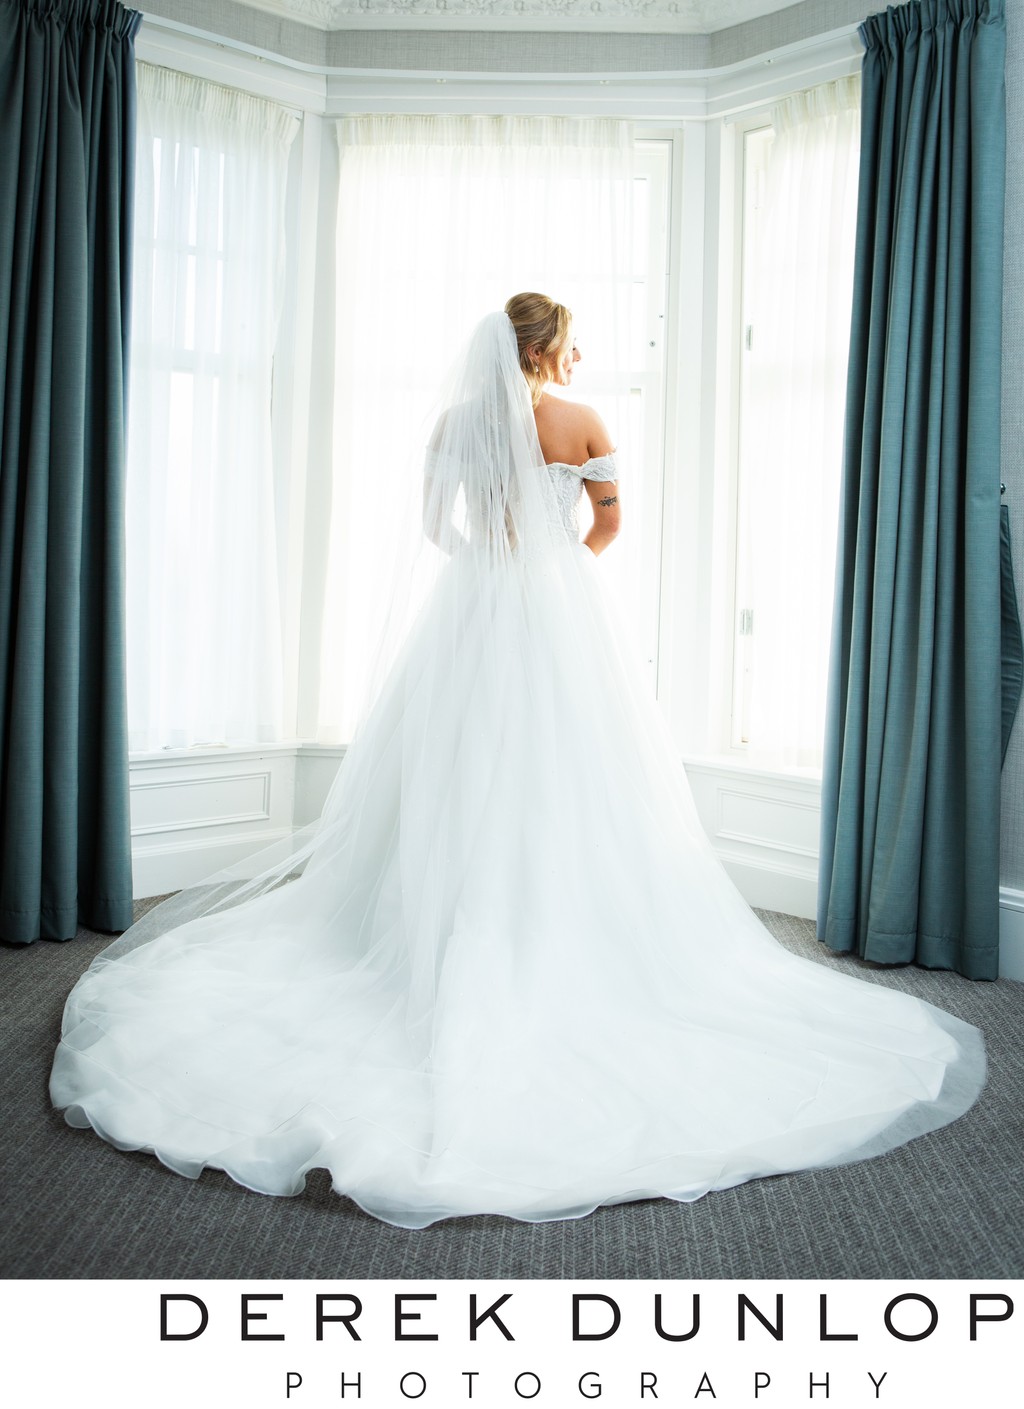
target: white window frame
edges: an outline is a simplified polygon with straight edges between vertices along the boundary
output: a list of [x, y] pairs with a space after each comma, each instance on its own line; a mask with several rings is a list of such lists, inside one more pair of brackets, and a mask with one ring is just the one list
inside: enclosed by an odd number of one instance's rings
[[734, 251], [736, 291], [734, 318], [731, 339], [734, 351], [733, 385], [735, 389], [733, 411], [734, 434], [731, 471], [735, 482], [734, 497], [735, 507], [733, 544], [732, 599], [727, 731], [723, 744], [728, 753], [744, 758], [750, 752], [747, 740], [742, 737], [742, 701], [738, 699], [744, 687], [740, 677], [744, 651], [742, 627], [739, 618], [745, 610], [742, 591], [742, 526], [740, 508], [742, 490], [741, 451], [741, 420], [744, 371], [744, 354], [747, 349], [748, 324], [746, 314], [748, 304], [746, 244], [747, 143], [752, 135], [770, 130], [771, 126], [767, 113], [738, 119], [731, 126], [736, 146], [734, 164], [735, 183], [734, 206], [736, 213]]
[[635, 175], [650, 182], [646, 301], [647, 362], [641, 375], [644, 398], [644, 445], [633, 448], [637, 462], [624, 466], [624, 488], [627, 516], [631, 483], [640, 485], [647, 508], [640, 529], [642, 537], [638, 557], [646, 565], [640, 593], [647, 606], [645, 633], [640, 645], [652, 689], [657, 690], [660, 665], [660, 631], [665, 602], [663, 586], [664, 504], [666, 465], [666, 417], [670, 315], [668, 300], [672, 250], [672, 182], [676, 139], [673, 133], [649, 128], [638, 130], [635, 139]]

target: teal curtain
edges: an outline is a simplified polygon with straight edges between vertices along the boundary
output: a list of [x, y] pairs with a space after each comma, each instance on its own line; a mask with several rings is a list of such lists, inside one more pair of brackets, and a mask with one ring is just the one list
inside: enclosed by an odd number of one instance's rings
[[818, 936], [827, 946], [885, 964], [913, 962], [990, 980], [998, 971], [999, 772], [1001, 759], [1000, 594], [1000, 339], [1005, 133], [1003, 0], [919, 0], [870, 17], [863, 25], [862, 146], [839, 546], [823, 780]]
[[1001, 761], [1004, 765], [1021, 696], [1024, 691], [1024, 639], [1016, 598], [1008, 506], [1003, 504], [1000, 511], [1001, 547], [1001, 654], [1002, 661], [1001, 688], [1002, 737]]
[[107, 932], [125, 929], [132, 919], [124, 653], [124, 454], [134, 128], [134, 37], [141, 17], [111, 0], [0, 0], [0, 525], [0, 939], [16, 943], [73, 937], [79, 924]]

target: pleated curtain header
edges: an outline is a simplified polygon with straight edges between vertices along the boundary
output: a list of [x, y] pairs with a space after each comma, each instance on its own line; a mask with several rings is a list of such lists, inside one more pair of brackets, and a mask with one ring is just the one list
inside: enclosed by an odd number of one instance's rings
[[87, 28], [108, 31], [117, 39], [133, 39], [142, 21], [143, 15], [120, 4], [118, 0], [0, 0], [0, 8], [17, 10], [31, 22], [42, 24], [53, 23], [76, 32]]
[[612, 119], [592, 119], [483, 115], [391, 115], [381, 114], [339, 119], [338, 124], [339, 140], [343, 146], [438, 147], [473, 147], [534, 146], [545, 149], [586, 147], [626, 151], [632, 146], [634, 133], [631, 122]]
[[773, 106], [771, 119], [772, 125], [776, 132], [793, 130], [803, 124], [854, 110], [860, 110], [861, 82], [859, 73], [823, 83], [788, 96]]
[[199, 120], [208, 120], [247, 132], [269, 137], [287, 146], [291, 143], [300, 125], [298, 119], [277, 103], [250, 95], [239, 90], [194, 78], [180, 72], [137, 61], [136, 78], [139, 96], [152, 107], [167, 105], [178, 111], [187, 112]]
[[951, 28], [969, 31], [980, 25], [1004, 22], [1005, 0], [914, 0], [914, 2], [895, 7], [868, 17], [859, 28], [859, 33], [866, 48], [891, 48], [894, 53], [901, 53], [908, 39], [915, 35]]

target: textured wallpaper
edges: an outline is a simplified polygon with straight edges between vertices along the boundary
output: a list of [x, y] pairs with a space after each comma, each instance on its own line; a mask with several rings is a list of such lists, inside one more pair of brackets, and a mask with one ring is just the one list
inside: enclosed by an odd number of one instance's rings
[[729, 64], [864, 19], [865, 0], [807, 0], [770, 15], [707, 35], [675, 34], [362, 30], [326, 32], [227, 0], [154, 0], [139, 7], [146, 14], [160, 16], [307, 63], [335, 67], [530, 73], [693, 70]]
[[190, 26], [206, 33], [221, 36], [310, 65], [321, 66], [325, 64], [325, 35], [322, 31], [228, 0], [155, 0], [151, 3], [140, 3], [126, 0], [127, 4], [147, 15], [157, 16]]
[[526, 32], [521, 33], [392, 31], [337, 31], [328, 36], [329, 63], [336, 67], [437, 70], [528, 74], [561, 73], [568, 74], [701, 69], [709, 66], [709, 38], [705, 35]]
[[[1004, 264], [1002, 412], [1002, 479], [1008, 488], [1004, 502], [1009, 504], [1018, 602], [1024, 620], [1024, 0], [1007, 0], [1007, 63], [1006, 72], [1007, 134], [1007, 175]], [[1002, 775], [1001, 884], [1024, 891], [1024, 705], [1022, 701]]]
[[886, 8], [885, 4], [872, 4], [867, 0], [803, 0], [803, 3], [792, 5], [775, 13], [719, 31], [711, 36], [710, 67], [723, 67], [811, 37], [862, 22], [867, 15]]

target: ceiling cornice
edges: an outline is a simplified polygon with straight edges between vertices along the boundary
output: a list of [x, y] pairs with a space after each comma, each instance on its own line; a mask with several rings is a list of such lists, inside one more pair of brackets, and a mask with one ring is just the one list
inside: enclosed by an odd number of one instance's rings
[[480, 114], [608, 117], [675, 126], [684, 121], [705, 122], [763, 109], [783, 95], [860, 70], [862, 48], [854, 25], [722, 67], [664, 71], [530, 73], [340, 67], [292, 60], [255, 50], [244, 44], [230, 44], [177, 22], [149, 18], [135, 41], [139, 60], [254, 93], [306, 113], [331, 118], [355, 113]]
[[352, 29], [461, 29], [540, 32], [546, 30], [708, 34], [779, 10], [779, 0], [240, 0], [245, 5], [325, 31]]

